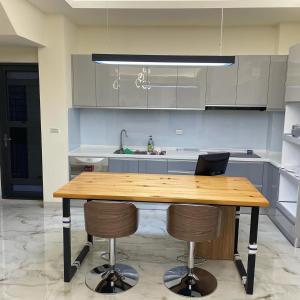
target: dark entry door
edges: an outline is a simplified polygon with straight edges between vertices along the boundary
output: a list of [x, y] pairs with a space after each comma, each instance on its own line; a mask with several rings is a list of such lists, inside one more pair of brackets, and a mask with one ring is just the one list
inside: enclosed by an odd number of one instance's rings
[[38, 69], [37, 65], [0, 65], [0, 97], [1, 125], [0, 129], [1, 137], [1, 175], [2, 197], [7, 198], [42, 199], [43, 194], [42, 181], [42, 162], [41, 139], [40, 116], [39, 86]]

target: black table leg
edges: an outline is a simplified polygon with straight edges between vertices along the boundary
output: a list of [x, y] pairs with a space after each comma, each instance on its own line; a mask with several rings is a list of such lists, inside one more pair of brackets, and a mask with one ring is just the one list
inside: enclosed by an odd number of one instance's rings
[[238, 205], [236, 208], [235, 225], [235, 232], [234, 249], [234, 254], [238, 254], [238, 244], [239, 228], [239, 224], [240, 212], [240, 208]]
[[[93, 236], [88, 234], [87, 235], [87, 241], [92, 244], [93, 244]], [[93, 200], [89, 199], [86, 201], [89, 202]]]
[[71, 226], [70, 205], [70, 199], [63, 199], [63, 241], [64, 253], [64, 281], [66, 282], [70, 282], [72, 278], [71, 254], [71, 231], [70, 226]]
[[71, 224], [70, 203], [70, 199], [64, 198], [63, 201], [63, 246], [64, 252], [63, 250], [64, 260], [64, 282], [70, 282], [80, 266], [90, 249], [92, 242], [92, 237], [88, 237], [88, 241], [78, 255], [73, 264], [71, 264]]
[[[235, 234], [235, 238], [234, 253], [235, 263], [239, 273], [247, 294], [253, 294], [254, 282], [255, 266], [257, 247], [258, 222], [259, 216], [259, 207], [251, 207], [251, 214], [250, 233], [248, 249], [248, 254], [247, 273], [240, 256], [238, 252], [238, 238], [239, 222], [236, 218]], [[238, 214], [239, 216], [239, 210], [237, 210]]]
[[245, 286], [247, 295], [248, 294], [253, 294], [254, 278], [255, 271], [255, 267], [257, 248], [257, 241], [258, 229], [259, 211], [259, 207], [252, 207], [251, 214], [250, 235], [249, 239], [248, 254], [247, 276], [246, 286]]

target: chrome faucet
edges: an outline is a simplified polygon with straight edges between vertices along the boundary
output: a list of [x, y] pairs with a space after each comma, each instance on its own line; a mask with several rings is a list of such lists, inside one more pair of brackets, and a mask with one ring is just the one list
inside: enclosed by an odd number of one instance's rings
[[120, 133], [120, 146], [119, 147], [120, 151], [123, 151], [123, 132], [125, 135], [125, 137], [128, 137], [126, 129], [122, 129]]

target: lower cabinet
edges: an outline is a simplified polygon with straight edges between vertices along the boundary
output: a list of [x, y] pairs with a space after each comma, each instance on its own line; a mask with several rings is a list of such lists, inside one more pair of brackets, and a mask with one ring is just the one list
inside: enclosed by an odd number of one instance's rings
[[139, 167], [139, 173], [143, 173], [160, 174], [166, 174], [168, 171], [167, 166], [168, 168], [168, 165], [167, 160], [157, 160], [159, 159], [151, 160], [146, 159], [144, 160], [140, 160], [138, 161]]
[[[226, 176], [231, 176], [244, 177], [248, 178], [251, 182], [253, 184], [254, 184], [259, 191], [262, 191], [263, 187], [264, 163], [262, 162], [251, 162], [233, 161], [229, 161], [225, 175]], [[242, 207], [241, 209], [241, 213], [249, 213], [251, 212], [251, 208], [247, 207]], [[265, 211], [261, 210], [260, 212], [264, 214], [266, 213]]]
[[149, 159], [119, 158], [110, 158], [109, 161], [109, 166], [108, 168], [109, 172], [140, 173], [164, 174], [168, 173], [167, 172], [167, 160], [163, 160], [157, 159], [153, 160]]
[[263, 175], [264, 163], [262, 162], [248, 162], [234, 161], [230, 161], [228, 164], [227, 169], [225, 175], [228, 176], [246, 177], [247, 178], [260, 190], [262, 190], [263, 180]]
[[263, 187], [263, 191], [262, 192], [267, 199], [269, 200], [270, 204], [268, 208], [267, 209], [267, 213], [272, 220], [275, 217], [276, 213], [276, 205], [278, 201], [279, 185], [279, 181], [280, 177], [279, 172], [279, 168], [274, 166], [270, 163], [266, 163], [264, 167]]
[[194, 175], [197, 163], [197, 161], [195, 160], [168, 160], [168, 171], [167, 169], [168, 174], [189, 175]]
[[138, 162], [139, 161], [135, 159], [115, 158], [110, 158], [109, 161], [109, 166], [108, 168], [109, 172], [115, 172], [134, 173], [138, 173], [139, 169]]

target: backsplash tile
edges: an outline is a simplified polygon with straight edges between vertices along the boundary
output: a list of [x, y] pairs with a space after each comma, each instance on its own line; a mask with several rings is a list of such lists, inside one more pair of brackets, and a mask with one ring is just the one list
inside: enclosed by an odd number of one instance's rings
[[[148, 136], [152, 135], [156, 146], [181, 147], [212, 148], [235, 148], [266, 149], [269, 145], [272, 151], [280, 151], [283, 126], [284, 113], [278, 112], [242, 111], [183, 111], [161, 110], [128, 110], [94, 109], [77, 109], [79, 112], [80, 126], [80, 140], [81, 144], [102, 145], [119, 145], [119, 134], [121, 129], [124, 128], [128, 131], [128, 138], [125, 138], [125, 145], [145, 146], [147, 144]], [[182, 135], [176, 135], [176, 129], [184, 130]], [[78, 125], [73, 124], [70, 130], [78, 130]], [[74, 137], [75, 133], [69, 133], [70, 137]], [[71, 113], [73, 123], [74, 123], [74, 117]]]

